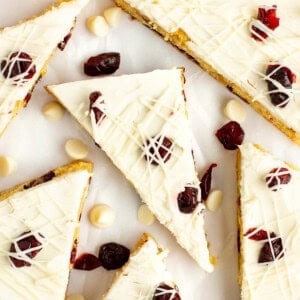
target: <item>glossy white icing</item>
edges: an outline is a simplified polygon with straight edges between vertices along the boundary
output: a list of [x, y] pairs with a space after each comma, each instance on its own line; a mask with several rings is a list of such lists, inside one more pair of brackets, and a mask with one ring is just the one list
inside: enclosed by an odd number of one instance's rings
[[[245, 144], [240, 147], [242, 159], [241, 162], [241, 178], [240, 183], [242, 227], [240, 229], [243, 235], [241, 242], [241, 249], [242, 261], [241, 265], [242, 283], [242, 300], [281, 299], [289, 299], [294, 300], [299, 299], [300, 273], [299, 274], [300, 262], [299, 258], [300, 248], [300, 233], [299, 229], [300, 217], [300, 204], [299, 200], [300, 196], [299, 184], [300, 180], [300, 172], [295, 170], [281, 161], [269, 154], [260, 150], [252, 144]], [[289, 183], [285, 184], [281, 184], [281, 188], [276, 190], [269, 188], [266, 179], [266, 175], [275, 168], [287, 168], [291, 175], [291, 179]], [[259, 255], [262, 248], [265, 243], [271, 243], [281, 237], [283, 247], [276, 253], [271, 246], [271, 252], [275, 260], [270, 262], [258, 263]], [[256, 241], [250, 238], [261, 230], [267, 231], [267, 238], [260, 241]], [[246, 234], [251, 228], [255, 229], [253, 232]]]
[[[231, 82], [240, 87], [266, 108], [275, 116], [285, 124], [296, 131], [300, 137], [300, 39], [299, 31], [300, 23], [300, 3], [296, 1], [276, 0], [256, 0], [252, 1], [242, 0], [225, 1], [221, 0], [171, 0], [167, 1], [161, 0], [124, 0], [131, 6], [135, 8], [152, 22], [157, 24], [169, 33], [173, 33], [180, 29], [186, 33], [189, 39], [186, 45], [193, 55], [205, 61]], [[291, 90], [285, 89], [280, 85], [276, 84], [279, 92], [289, 93], [289, 104], [284, 108], [275, 107], [271, 102], [268, 93], [266, 81], [266, 68], [270, 62], [277, 62], [290, 68], [298, 77]], [[277, 5], [277, 15], [280, 19], [280, 26], [273, 31], [257, 20], [258, 7]], [[261, 43], [251, 37], [251, 25], [254, 25], [270, 36]]]
[[[103, 298], [103, 300], [119, 300], [121, 294], [124, 299], [139, 300], [152, 300], [155, 293], [156, 289], [162, 282], [172, 287], [175, 286], [169, 273], [166, 269], [166, 264], [165, 259], [168, 254], [168, 250], [160, 250], [154, 240], [150, 236], [147, 240], [137, 252], [131, 255], [127, 264], [117, 276], [107, 294]], [[172, 294], [170, 291], [174, 293], [177, 290], [167, 290], [161, 289], [156, 292], [161, 294], [168, 292], [170, 296], [169, 300], [172, 300]]]
[[[64, 300], [68, 281], [71, 251], [73, 246], [74, 232], [79, 227], [78, 215], [84, 191], [89, 181], [91, 174], [86, 171], [79, 171], [54, 178], [47, 182], [15, 194], [0, 202], [0, 264], [1, 268], [0, 281], [1, 299], [27, 300], [53, 299]], [[41, 251], [31, 260], [24, 252], [11, 253], [10, 248], [12, 243], [17, 247], [17, 241], [28, 236], [32, 235], [42, 244], [34, 249]], [[31, 266], [17, 268], [12, 265], [9, 256], [29, 262]], [[28, 230], [30, 233], [24, 235]]]
[[[178, 208], [177, 199], [178, 195], [187, 186], [194, 186], [200, 195], [199, 184], [192, 154], [192, 134], [187, 117], [186, 106], [183, 94], [182, 72], [179, 68], [172, 70], [157, 70], [149, 73], [109, 77], [49, 86], [48, 88], [90, 134], [133, 185], [143, 200], [161, 223], [167, 227], [176, 237], [180, 245], [185, 248], [204, 270], [210, 272], [214, 269], [210, 261], [204, 229], [203, 213], [204, 205], [200, 202], [192, 214], [181, 213]], [[106, 114], [96, 125], [94, 113], [89, 114], [89, 94], [98, 90], [102, 95], [93, 105]], [[154, 140], [158, 141], [159, 146], [162, 142], [164, 136], [172, 140], [172, 146], [165, 151], [170, 151], [170, 158], [165, 164], [159, 157]], [[145, 154], [155, 159], [158, 165], [150, 164], [145, 158]], [[156, 149], [154, 154], [149, 153], [149, 145]], [[151, 143], [146, 147], [147, 140]]]
[[23, 100], [32, 89], [40, 76], [41, 71], [45, 68], [48, 61], [51, 55], [58, 45], [70, 31], [74, 24], [75, 18], [79, 13], [83, 7], [87, 4], [89, 0], [73, 0], [62, 2], [58, 7], [52, 7], [44, 14], [38, 17], [30, 19], [11, 27], [6, 27], [0, 31], [0, 42], [1, 46], [0, 53], [0, 62], [7, 62], [9, 57], [14, 53], [26, 52], [32, 59], [32, 65], [27, 69], [30, 70], [34, 64], [37, 72], [31, 79], [24, 79], [28, 72], [12, 77], [2, 75], [6, 72], [11, 75], [11, 68], [7, 67], [0, 72], [0, 134], [2, 133], [13, 116], [13, 110], [17, 102]]

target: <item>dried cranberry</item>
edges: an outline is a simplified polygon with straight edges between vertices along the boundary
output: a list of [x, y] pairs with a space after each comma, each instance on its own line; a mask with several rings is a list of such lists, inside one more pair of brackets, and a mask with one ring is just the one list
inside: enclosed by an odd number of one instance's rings
[[95, 91], [91, 93], [90, 93], [89, 97], [90, 103], [90, 109], [94, 103], [95, 103], [98, 98], [102, 96], [101, 92], [99, 91]]
[[[280, 19], [276, 16], [277, 11], [277, 7], [278, 6], [274, 5], [270, 7], [265, 6], [261, 7], [258, 8], [258, 14], [257, 19], [267, 27], [272, 30], [275, 30], [279, 25], [279, 23]], [[268, 34], [254, 25], [252, 25], [251, 28], [253, 32], [251, 34], [252, 38], [253, 38], [258, 41], [262, 41], [268, 37]]]
[[283, 245], [282, 243], [282, 239], [278, 237], [279, 238], [275, 238], [265, 243], [264, 244], [260, 251], [258, 261], [258, 263], [261, 263], [272, 262], [272, 261], [281, 259], [284, 255]]
[[164, 283], [160, 283], [158, 287], [156, 289], [153, 296], [152, 300], [181, 300], [177, 286], [173, 287], [170, 286], [163, 282]]
[[201, 199], [205, 201], [208, 197], [211, 188], [212, 170], [215, 167], [217, 167], [217, 164], [213, 163], [214, 164], [211, 164], [207, 171], [205, 173], [202, 177], [200, 182], [201, 194]]
[[178, 207], [181, 212], [184, 213], [192, 213], [195, 209], [199, 203], [198, 196], [198, 189], [194, 187], [186, 186], [184, 191], [179, 194], [177, 198]]
[[73, 267], [75, 268], [73, 269], [84, 270], [89, 271], [97, 268], [101, 266], [101, 262], [99, 260], [95, 255], [87, 253], [85, 253], [76, 259]]
[[289, 92], [284, 89], [292, 89], [292, 85], [296, 80], [296, 76], [288, 67], [282, 66], [278, 64], [270, 64], [267, 68], [266, 73], [267, 77], [266, 79], [271, 100], [271, 103], [275, 106], [280, 108], [284, 108], [288, 104], [291, 97]]
[[121, 268], [128, 260], [130, 255], [130, 250], [124, 246], [116, 243], [110, 242], [112, 243], [107, 243], [101, 246], [99, 252], [99, 259], [103, 267], [107, 270], [112, 270]]
[[14, 82], [24, 81], [30, 79], [34, 76], [36, 72], [36, 68], [31, 57], [31, 56], [24, 52], [14, 52], [6, 59], [2, 60], [0, 67], [2, 73], [5, 78], [13, 78]]
[[77, 246], [74, 246], [72, 249], [70, 257], [70, 264], [74, 264], [76, 259], [77, 251]]
[[30, 93], [28, 93], [25, 97], [24, 99], [25, 103], [26, 106], [29, 102], [31, 98], [32, 94]]
[[[42, 249], [42, 244], [39, 240], [38, 242], [37, 238], [29, 231], [23, 233], [17, 238], [15, 242], [11, 244], [10, 251], [10, 253], [16, 253], [16, 255], [21, 258], [19, 259], [18, 259], [10, 255], [9, 257], [14, 266], [18, 268], [26, 266], [31, 266], [31, 263], [26, 260], [21, 259], [23, 258], [25, 254], [28, 258], [33, 259]], [[38, 233], [38, 235], [42, 238], [44, 238], [42, 234]]]
[[110, 53], [105, 53], [97, 55], [98, 56], [90, 57], [84, 64], [84, 71], [86, 75], [91, 76], [96, 76], [106, 74], [111, 74], [115, 72], [119, 67], [120, 63], [120, 54], [115, 52], [108, 52]]
[[74, 29], [71, 29], [70, 33], [65, 36], [63, 40], [64, 41], [62, 41], [58, 44], [58, 48], [62, 51], [64, 50], [68, 42], [72, 36], [72, 35], [71, 31]]
[[97, 91], [93, 91], [89, 96], [90, 104], [90, 111], [93, 111], [95, 118], [96, 124], [105, 117], [105, 116], [104, 112], [99, 109], [99, 108], [94, 105], [97, 99], [102, 96], [101, 92]]
[[270, 239], [268, 238], [272, 238], [276, 237], [276, 234], [273, 232], [270, 233], [268, 237], [268, 232], [262, 229], [261, 230], [257, 230], [257, 228], [251, 228], [243, 235], [250, 239], [256, 241], [262, 241]]
[[145, 154], [144, 156], [147, 161], [154, 165], [159, 165], [161, 161], [165, 163], [170, 159], [171, 155], [171, 148], [173, 144], [171, 140], [170, 139], [166, 137], [159, 136], [157, 137], [153, 137], [149, 140], [147, 140], [145, 145], [144, 146], [145, 150]]
[[236, 122], [234, 121], [230, 121], [230, 122], [226, 124], [217, 131], [215, 135], [219, 140], [221, 142], [225, 149], [232, 150], [238, 149], [238, 145], [241, 145], [243, 141], [244, 137], [244, 132], [240, 125]]
[[279, 168], [275, 168], [273, 169], [266, 175], [265, 180], [268, 187], [269, 188], [273, 191], [277, 191], [282, 188], [282, 185], [287, 184], [290, 182], [292, 176], [290, 172], [287, 168], [283, 167]]
[[24, 189], [28, 189], [38, 185], [46, 182], [51, 180], [54, 176], [55, 178], [55, 173], [53, 171], [49, 171], [49, 172], [39, 178], [36, 179], [23, 186]]

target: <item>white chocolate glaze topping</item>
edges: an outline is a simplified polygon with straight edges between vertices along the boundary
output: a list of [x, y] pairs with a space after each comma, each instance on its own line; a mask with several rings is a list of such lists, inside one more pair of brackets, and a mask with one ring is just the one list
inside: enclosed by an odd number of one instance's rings
[[[56, 177], [49, 181], [15, 194], [0, 202], [0, 281], [1, 299], [28, 300], [52, 299], [61, 300], [65, 299], [65, 295], [68, 282], [71, 252], [73, 245], [74, 234], [78, 227], [78, 215], [84, 191], [89, 183], [90, 174], [86, 171], [79, 171]], [[18, 245], [19, 241], [32, 235], [40, 244], [23, 252]], [[31, 265], [18, 268], [12, 263], [11, 258], [21, 259]], [[35, 250], [39, 251], [35, 257], [31, 258], [26, 254]], [[11, 251], [11, 244], [15, 246], [16, 252]]]
[[[6, 63], [6, 67], [1, 68], [0, 77], [0, 136], [15, 113], [13, 113], [18, 101], [23, 101], [33, 88], [41, 74], [45, 71], [46, 65], [52, 54], [58, 45], [69, 33], [74, 24], [76, 17], [89, 0], [73, 0], [62, 2], [58, 5], [52, 7], [39, 17], [33, 18], [11, 27], [6, 27], [0, 31], [0, 42], [1, 46], [0, 53], [0, 64]], [[17, 64], [17, 58], [21, 53], [25, 53], [31, 57], [32, 61], [25, 58], [18, 59], [19, 63], [28, 63], [27, 71], [17, 75], [13, 76], [13, 65]], [[25, 79], [32, 68], [35, 68], [35, 74], [30, 78]], [[14, 53], [19, 55], [11, 57]]]
[[[271, 299], [276, 300], [287, 299], [294, 300], [299, 299], [300, 273], [299, 274], [300, 264], [299, 256], [300, 250], [300, 192], [299, 188], [300, 178], [300, 172], [251, 144], [245, 144], [240, 147], [241, 155], [240, 201], [241, 205], [241, 269], [242, 299], [251, 300]], [[276, 189], [272, 188], [269, 177], [265, 177], [275, 168], [283, 168], [289, 171], [278, 172], [273, 176]], [[290, 180], [285, 184], [282, 179], [291, 174]]]
[[[185, 190], [185, 187], [193, 187], [198, 193], [197, 202], [200, 197], [199, 183], [192, 154], [192, 134], [187, 117], [186, 106], [183, 95], [182, 76], [182, 70], [178, 69], [158, 70], [143, 74], [125, 75], [118, 77], [110, 77], [69, 83], [58, 85], [48, 86], [48, 90], [55, 95], [58, 99], [93, 137], [95, 141], [101, 147], [137, 190], [143, 200], [161, 223], [167, 227], [176, 237], [180, 245], [185, 248], [204, 270], [210, 272], [214, 269], [210, 261], [204, 229], [203, 211], [205, 207], [202, 203], [198, 204], [192, 213], [182, 213], [179, 209], [177, 201], [178, 195]], [[89, 112], [89, 96], [93, 91], [98, 91], [102, 94], [92, 107], [91, 114]], [[93, 109], [98, 109], [103, 113], [97, 122]], [[164, 152], [164, 158], [159, 154]], [[167, 147], [166, 141], [170, 142]]]

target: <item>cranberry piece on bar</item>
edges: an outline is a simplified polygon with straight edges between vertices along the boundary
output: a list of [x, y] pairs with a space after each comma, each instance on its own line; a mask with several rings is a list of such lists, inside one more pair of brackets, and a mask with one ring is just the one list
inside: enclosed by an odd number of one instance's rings
[[269, 188], [273, 191], [277, 191], [282, 188], [282, 187], [290, 182], [292, 176], [290, 172], [287, 168], [283, 167], [279, 168], [275, 168], [273, 169], [266, 175], [265, 180], [268, 187]]
[[[31, 266], [31, 264], [29, 260], [34, 258], [42, 249], [42, 243], [37, 239], [35, 235], [34, 235], [30, 233], [32, 232], [28, 231], [23, 233], [11, 244], [10, 251], [11, 254], [15, 254], [14, 256], [10, 255], [9, 257], [11, 261], [15, 267], [20, 268], [26, 266]], [[42, 238], [44, 237], [39, 233], [38, 232], [39, 237]], [[20, 258], [16, 258], [15, 255], [18, 257]], [[28, 257], [28, 259], [26, 258], [24, 257]]]

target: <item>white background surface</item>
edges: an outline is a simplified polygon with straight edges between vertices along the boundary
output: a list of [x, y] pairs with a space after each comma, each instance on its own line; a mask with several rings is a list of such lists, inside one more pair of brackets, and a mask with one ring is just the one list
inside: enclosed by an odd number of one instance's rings
[[[167, 261], [168, 267], [179, 287], [183, 300], [234, 300], [239, 299], [239, 295], [237, 267], [238, 259], [236, 247], [236, 189], [235, 166], [236, 152], [225, 150], [214, 136], [215, 131], [228, 121], [223, 114], [223, 108], [229, 99], [235, 98], [227, 89], [213, 79], [183, 54], [164, 41], [159, 36], [132, 19], [124, 13], [120, 27], [111, 30], [106, 38], [99, 38], [89, 33], [85, 26], [86, 17], [100, 14], [104, 9], [113, 5], [111, 0], [91, 0], [89, 5], [82, 11], [71, 39], [64, 52], [57, 51], [50, 63], [47, 74], [39, 83], [28, 106], [11, 124], [0, 140], [0, 156], [7, 155], [18, 161], [18, 171], [7, 178], [0, 178], [0, 190], [45, 173], [49, 170], [70, 161], [64, 151], [64, 142], [70, 138], [79, 138], [89, 146], [90, 152], [88, 158], [95, 163], [95, 171], [89, 195], [82, 216], [80, 242], [78, 253], [87, 252], [97, 254], [100, 244], [112, 241], [121, 243], [132, 249], [142, 232], [146, 231], [152, 233], [161, 245], [171, 250]], [[141, 225], [137, 219], [137, 210], [140, 204], [139, 197], [101, 150], [97, 148], [92, 140], [66, 112], [61, 121], [55, 122], [48, 121], [41, 112], [43, 105], [52, 99], [43, 89], [44, 85], [88, 78], [83, 73], [82, 68], [83, 62], [90, 56], [109, 51], [121, 52], [121, 67], [114, 75], [151, 71], [157, 68], [169, 68], [175, 66], [184, 66], [186, 70], [186, 92], [189, 112], [195, 140], [195, 153], [200, 174], [213, 162], [219, 165], [213, 172], [213, 188], [221, 189], [224, 194], [222, 206], [214, 213], [206, 212], [206, 225], [212, 253], [217, 257], [218, 262], [214, 274], [205, 274], [177, 243], [167, 230], [157, 223], [151, 226]], [[242, 125], [246, 134], [245, 141], [258, 143], [278, 156], [299, 166], [300, 149], [244, 103], [247, 110], [247, 119]], [[72, 270], [68, 293], [82, 293], [86, 300], [99, 299], [109, 286], [114, 272], [101, 268], [88, 272]], [[54, 1], [48, 0], [0, 0], [0, 27], [7, 26], [38, 13]], [[112, 227], [100, 230], [92, 227], [87, 220], [87, 212], [96, 203], [106, 203], [115, 210], [117, 217]]]

